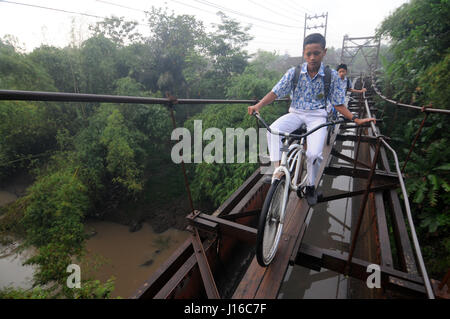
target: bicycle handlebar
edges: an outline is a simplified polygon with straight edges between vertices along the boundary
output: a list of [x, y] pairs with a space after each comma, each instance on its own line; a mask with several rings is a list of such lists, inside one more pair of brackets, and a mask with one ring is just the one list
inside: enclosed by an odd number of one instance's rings
[[284, 132], [279, 132], [275, 130], [272, 130], [269, 126], [260, 115], [258, 112], [255, 111], [251, 114], [254, 116], [263, 124], [270, 133], [286, 137], [292, 137], [300, 139], [305, 137], [309, 135], [323, 127], [347, 122], [351, 122], [349, 120], [343, 119], [342, 119], [335, 121], [328, 122], [320, 125], [301, 135]]

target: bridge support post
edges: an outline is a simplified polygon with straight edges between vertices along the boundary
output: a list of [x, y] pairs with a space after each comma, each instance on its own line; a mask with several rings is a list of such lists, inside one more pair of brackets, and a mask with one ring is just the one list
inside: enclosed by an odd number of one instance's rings
[[350, 266], [352, 261], [353, 255], [355, 249], [356, 243], [361, 225], [366, 205], [370, 191], [378, 159], [380, 151], [381, 143], [381, 136], [379, 136], [377, 140], [376, 149], [372, 163], [370, 173], [368, 179], [367, 186], [360, 206], [357, 223], [354, 235], [352, 239], [350, 251], [348, 257], [347, 263], [345, 269], [345, 273], [347, 276], [350, 272]]

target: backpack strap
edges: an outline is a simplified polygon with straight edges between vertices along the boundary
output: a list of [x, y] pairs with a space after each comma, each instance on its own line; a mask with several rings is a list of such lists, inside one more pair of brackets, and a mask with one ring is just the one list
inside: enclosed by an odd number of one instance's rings
[[[327, 101], [329, 98], [331, 83], [331, 76], [332, 74], [331, 69], [328, 64], [323, 71], [325, 75], [323, 79], [324, 83], [324, 94]], [[295, 69], [295, 73], [292, 81], [293, 93], [294, 95], [298, 83], [301, 69], [301, 65], [297, 65]]]
[[299, 79], [301, 69], [301, 65], [297, 65], [295, 69], [295, 71], [294, 76], [292, 82], [293, 94], [294, 96], [295, 90], [296, 90]]
[[330, 91], [331, 83], [331, 77], [332, 73], [331, 72], [331, 68], [327, 65], [324, 70], [325, 75], [323, 79], [324, 83], [324, 94], [327, 102], [328, 99], [329, 100]]

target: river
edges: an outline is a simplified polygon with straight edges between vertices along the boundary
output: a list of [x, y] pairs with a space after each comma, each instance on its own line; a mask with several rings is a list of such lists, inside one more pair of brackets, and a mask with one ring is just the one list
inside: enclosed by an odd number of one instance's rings
[[[152, 274], [173, 252], [188, 236], [188, 232], [171, 228], [162, 233], [155, 233], [150, 224], [144, 223], [142, 228], [138, 232], [131, 233], [128, 226], [105, 221], [88, 220], [85, 224], [85, 233], [96, 234], [86, 241], [86, 256], [81, 264], [81, 274], [83, 279], [88, 278], [97, 279], [104, 282], [113, 276], [115, 277], [115, 289], [111, 296], [127, 298], [149, 278]], [[21, 264], [34, 253], [34, 249], [27, 249], [19, 254], [16, 249], [19, 245], [21, 240], [12, 236], [13, 242], [7, 245], [0, 245], [0, 289], [7, 287], [29, 289], [32, 285], [32, 279], [35, 267]], [[0, 193], [0, 207], [17, 200], [17, 195], [9, 188], [1, 188]]]
[[[144, 223], [142, 228], [138, 231], [133, 233], [128, 232], [130, 227], [110, 222], [102, 221], [89, 221], [84, 225], [87, 231], [95, 230], [97, 234], [88, 240], [86, 245], [87, 253], [88, 266], [81, 266], [82, 277], [86, 277], [90, 276], [103, 282], [112, 276], [116, 277], [115, 285], [115, 289], [111, 296], [115, 297], [120, 296], [126, 299], [149, 278], [155, 270], [165, 262], [179, 245], [187, 239], [189, 232], [173, 229], [169, 229], [166, 231], [158, 234], [154, 232], [150, 224]], [[103, 264], [97, 268], [95, 264], [99, 263]]]

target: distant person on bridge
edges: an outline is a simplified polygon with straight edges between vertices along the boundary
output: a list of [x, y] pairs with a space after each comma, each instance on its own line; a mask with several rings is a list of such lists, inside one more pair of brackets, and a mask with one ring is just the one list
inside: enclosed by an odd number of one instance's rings
[[366, 87], [360, 90], [354, 89], [352, 88], [350, 80], [346, 77], [348, 71], [347, 69], [347, 65], [345, 64], [341, 64], [337, 67], [336, 71], [337, 70], [339, 76], [338, 81], [339, 85], [344, 92], [361, 93], [363, 93], [367, 91]]
[[[271, 125], [271, 129], [284, 132], [292, 132], [305, 123], [308, 130], [327, 122], [326, 99], [346, 118], [353, 121], [358, 125], [375, 120], [374, 118], [359, 119], [350, 112], [345, 106], [345, 93], [338, 84], [338, 73], [334, 70], [326, 70], [322, 62], [327, 52], [325, 38], [320, 34], [316, 33], [307, 36], [304, 40], [303, 51], [305, 62], [302, 66], [290, 68], [272, 90], [257, 104], [248, 107], [248, 115], [259, 111], [262, 107], [271, 103], [278, 98], [282, 98], [290, 94], [292, 101], [288, 113], [279, 118]], [[325, 126], [307, 137], [307, 169], [309, 177], [305, 191], [307, 200], [310, 205], [317, 203], [317, 194], [315, 187], [316, 177], [322, 161], [322, 151], [327, 133]], [[281, 137], [267, 133], [270, 158], [274, 167], [278, 167], [281, 159]], [[325, 72], [331, 73], [328, 96], [325, 96]], [[292, 84], [298, 79], [296, 85]]]

